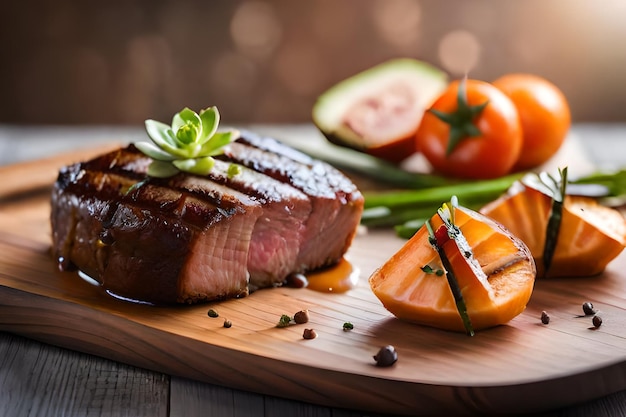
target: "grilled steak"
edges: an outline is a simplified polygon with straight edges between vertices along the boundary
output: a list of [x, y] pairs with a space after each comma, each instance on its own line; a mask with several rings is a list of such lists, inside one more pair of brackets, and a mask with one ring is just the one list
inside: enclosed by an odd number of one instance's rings
[[[241, 138], [229, 145], [208, 176], [199, 176], [183, 173], [164, 179], [148, 177], [146, 173], [150, 160], [132, 145], [61, 170], [52, 192], [51, 219], [53, 238], [53, 252], [63, 270], [76, 268], [100, 283], [105, 289], [116, 296], [153, 303], [189, 303], [245, 296], [255, 289], [281, 285], [289, 274], [305, 272], [336, 263], [347, 250], [354, 236], [363, 207], [362, 195], [348, 178], [327, 164], [313, 159], [274, 140], [244, 132]], [[239, 174], [230, 176], [228, 172], [231, 163], [242, 167]]]

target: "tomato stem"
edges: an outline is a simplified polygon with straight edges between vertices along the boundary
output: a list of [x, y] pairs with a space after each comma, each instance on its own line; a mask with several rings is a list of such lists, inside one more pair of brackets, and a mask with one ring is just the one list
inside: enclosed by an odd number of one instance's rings
[[427, 111], [433, 114], [439, 119], [450, 126], [450, 134], [446, 150], [446, 157], [451, 154], [461, 141], [469, 137], [480, 137], [482, 133], [478, 127], [474, 124], [474, 120], [479, 116], [488, 104], [488, 100], [478, 105], [470, 106], [468, 102], [466, 88], [466, 81], [464, 78], [459, 84], [457, 96], [457, 109], [449, 113], [443, 112], [432, 108]]

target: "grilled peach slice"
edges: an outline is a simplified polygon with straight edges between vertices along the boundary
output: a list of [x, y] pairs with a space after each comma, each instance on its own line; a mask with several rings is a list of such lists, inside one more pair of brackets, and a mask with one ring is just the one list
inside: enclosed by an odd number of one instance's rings
[[621, 253], [626, 243], [626, 222], [623, 215], [617, 210], [601, 205], [593, 198], [567, 195], [564, 199], [560, 226], [551, 263], [547, 271], [544, 267], [544, 247], [546, 243], [546, 230], [552, 206], [552, 198], [539, 190], [517, 183], [515, 191], [507, 194], [483, 207], [480, 212], [497, 221], [522, 240], [529, 248], [537, 264], [538, 276], [555, 277], [569, 277], [592, 276], [601, 273], [611, 261]]
[[[532, 294], [536, 272], [535, 265], [529, 250], [524, 243], [500, 225], [479, 213], [463, 207], [456, 207], [454, 223], [460, 228], [470, 250], [462, 250], [454, 238], [440, 245], [449, 260], [459, 286], [473, 330], [483, 329], [506, 323], [521, 313], [525, 308]], [[399, 319], [452, 331], [467, 331], [462, 319], [446, 276], [439, 254], [429, 241], [429, 231], [423, 226], [410, 240], [369, 278], [371, 289], [387, 309]], [[434, 228], [439, 228], [443, 223], [436, 213], [430, 220]]]

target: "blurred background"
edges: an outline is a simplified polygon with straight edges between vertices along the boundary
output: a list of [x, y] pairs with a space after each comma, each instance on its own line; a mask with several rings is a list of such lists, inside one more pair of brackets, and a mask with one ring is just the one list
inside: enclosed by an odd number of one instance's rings
[[147, 118], [169, 121], [172, 114], [186, 106], [196, 110], [217, 104], [226, 123], [308, 123], [315, 98], [335, 82], [396, 56], [423, 59], [447, 71], [453, 79], [464, 75], [489, 81], [508, 72], [529, 72], [544, 76], [559, 86], [570, 101], [574, 122], [626, 121], [626, 0], [549, 0], [504, 1], [472, 0], [323, 0], [305, 1], [283, 0], [202, 0], [100, 1], [68, 0], [42, 1], [2, 1], [0, 33], [0, 124], [101, 124], [140, 125]]

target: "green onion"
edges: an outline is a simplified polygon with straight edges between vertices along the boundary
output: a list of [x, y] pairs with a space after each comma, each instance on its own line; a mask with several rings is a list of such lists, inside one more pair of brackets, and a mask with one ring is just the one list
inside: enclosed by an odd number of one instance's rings
[[363, 225], [370, 227], [395, 227], [398, 235], [405, 238], [410, 238], [421, 226], [425, 220], [429, 218], [436, 212], [442, 201], [448, 201], [453, 194], [463, 201], [464, 206], [473, 209], [477, 209], [500, 196], [517, 180], [521, 178], [522, 174], [516, 174], [495, 179], [478, 181], [467, 183], [427, 188], [416, 190], [384, 191], [376, 191], [364, 192], [365, 202], [365, 209], [361, 221]]
[[[463, 206], [477, 210], [505, 193], [514, 182], [523, 178], [527, 173], [522, 172], [488, 180], [463, 180], [430, 174], [409, 172], [396, 165], [375, 157], [352, 149], [334, 145], [325, 141], [298, 141], [286, 140], [286, 143], [314, 158], [324, 160], [339, 169], [373, 181], [382, 186], [388, 186], [392, 190], [382, 190], [378, 186], [376, 190], [364, 191], [365, 207], [361, 223], [369, 227], [394, 227], [399, 237], [410, 238], [438, 208], [442, 202], [455, 195], [463, 202]], [[588, 196], [601, 199], [601, 203], [614, 206], [626, 204], [626, 169], [615, 172], [597, 172], [587, 176], [570, 181], [571, 193]]]
[[298, 141], [286, 139], [282, 140], [290, 146], [314, 158], [322, 160], [332, 165], [338, 169], [396, 187], [402, 188], [415, 189], [435, 187], [463, 182], [459, 180], [431, 174], [409, 172], [387, 161], [350, 148], [334, 145], [326, 141]]
[[607, 191], [605, 195], [599, 196], [604, 198], [611, 205], [620, 205], [626, 203], [626, 169], [622, 169], [614, 172], [596, 172], [586, 176], [570, 181], [570, 184], [579, 185], [592, 185], [605, 187]]
[[424, 226], [428, 218], [416, 218], [394, 226], [394, 229], [397, 236], [405, 239], [409, 239], [423, 226]]

